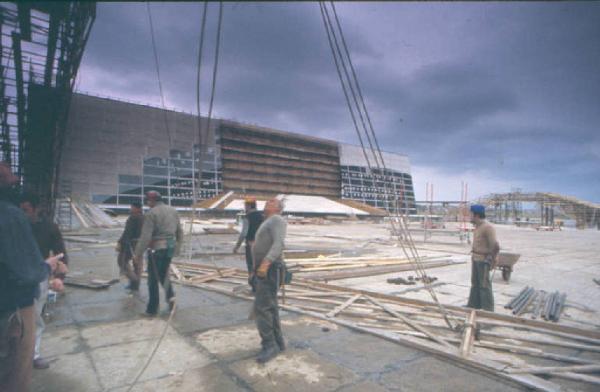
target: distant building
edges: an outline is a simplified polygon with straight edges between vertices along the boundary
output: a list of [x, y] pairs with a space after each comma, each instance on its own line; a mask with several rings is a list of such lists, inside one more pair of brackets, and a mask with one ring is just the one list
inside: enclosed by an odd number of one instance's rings
[[[199, 148], [198, 116], [190, 114], [82, 94], [74, 94], [71, 105], [67, 133], [60, 168], [61, 183], [71, 190], [72, 195], [100, 204], [123, 207], [134, 201], [142, 201], [143, 194], [149, 190], [158, 190], [164, 197], [166, 202], [178, 207], [190, 207], [193, 201], [193, 183], [202, 182], [198, 199], [208, 199], [230, 191], [259, 196], [270, 196], [281, 194], [316, 195], [332, 198], [355, 200], [380, 208], [403, 208], [411, 214], [415, 211], [414, 194], [409, 160], [405, 155], [383, 152], [386, 170], [369, 172], [367, 162], [361, 148], [328, 140], [219, 119], [212, 119], [207, 134], [202, 135], [203, 150]], [[203, 130], [208, 120], [201, 118]], [[374, 158], [368, 159], [374, 166]]]

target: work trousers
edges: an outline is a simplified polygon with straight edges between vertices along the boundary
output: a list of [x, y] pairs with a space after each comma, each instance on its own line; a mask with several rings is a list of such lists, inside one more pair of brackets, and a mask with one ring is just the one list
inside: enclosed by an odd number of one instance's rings
[[491, 279], [490, 278], [490, 265], [483, 261], [472, 261], [472, 267], [471, 284], [472, 284], [468, 303], [468, 307], [476, 309], [482, 309], [490, 311], [494, 311], [494, 303]]
[[164, 289], [167, 302], [175, 295], [169, 277], [169, 269], [171, 261], [171, 257], [168, 257], [168, 253], [167, 249], [159, 249], [161, 250], [149, 251], [148, 256], [148, 278], [149, 300], [146, 311], [148, 313], [154, 314], [158, 312], [159, 304], [159, 292], [158, 283], [160, 282]]
[[2, 325], [0, 325], [0, 332], [8, 328], [8, 335], [2, 337], [2, 341], [0, 341], [0, 391], [5, 392], [26, 392], [30, 390], [31, 381], [33, 368], [32, 363], [35, 339], [35, 308], [32, 304], [31, 306], [24, 308], [18, 310], [19, 318], [13, 317], [10, 320], [4, 317], [0, 317]]
[[138, 285], [141, 278], [142, 269], [142, 265], [141, 258], [139, 262], [133, 259], [131, 251], [127, 249], [119, 252], [118, 257], [118, 263], [121, 275], [125, 275], [129, 280], [132, 285]]
[[263, 347], [270, 347], [277, 343], [280, 344], [283, 340], [279, 315], [279, 309], [277, 299], [277, 280], [273, 277], [257, 278], [256, 283], [256, 290], [254, 304], [255, 319], [258, 331], [261, 338], [261, 343]]
[[48, 280], [43, 280], [45, 281], [40, 282], [39, 287], [40, 293], [39, 298], [34, 300], [35, 314], [35, 319], [36, 329], [35, 336], [34, 359], [41, 357], [40, 351], [42, 335], [44, 331], [45, 327], [45, 323], [43, 318], [44, 308], [46, 304], [48, 296], [48, 288], [49, 284]]
[[247, 268], [247, 270], [250, 274], [254, 269], [253, 261], [252, 248], [252, 244], [246, 242], [245, 249], [245, 256]]

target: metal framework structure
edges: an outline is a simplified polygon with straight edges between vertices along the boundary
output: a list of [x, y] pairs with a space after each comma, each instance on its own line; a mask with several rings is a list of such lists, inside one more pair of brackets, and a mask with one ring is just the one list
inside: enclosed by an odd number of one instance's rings
[[[58, 164], [65, 134], [70, 97], [74, 87], [77, 71], [95, 18], [96, 2], [20, 2], [0, 2], [0, 160], [8, 161], [16, 174], [20, 176], [23, 186], [38, 195], [52, 209], [58, 181]], [[32, 112], [32, 100], [35, 95], [37, 111]]]
[[581, 200], [574, 197], [566, 196], [554, 193], [541, 192], [525, 193], [519, 192], [514, 192], [499, 194], [491, 194], [481, 198], [480, 202], [487, 205], [492, 208], [497, 218], [507, 220], [512, 215], [517, 220], [521, 207], [521, 203], [537, 203], [540, 209], [542, 225], [552, 226], [554, 222], [554, 218], [555, 208], [575, 220], [577, 228], [594, 227], [600, 228], [600, 204], [593, 203]]

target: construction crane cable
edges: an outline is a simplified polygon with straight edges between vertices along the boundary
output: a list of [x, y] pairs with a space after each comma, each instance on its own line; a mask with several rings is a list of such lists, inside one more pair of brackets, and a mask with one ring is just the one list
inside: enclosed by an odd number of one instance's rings
[[327, 36], [337, 72], [348, 107], [352, 120], [355, 129], [366, 161], [369, 168], [370, 166], [370, 161], [365, 149], [364, 144], [362, 137], [349, 97], [342, 75], [338, 62], [337, 55], [335, 51], [331, 36], [330, 27], [326, 19], [323, 2], [319, 2], [321, 13]]
[[172, 148], [172, 139], [168, 121], [166, 106], [165, 102], [164, 93], [160, 71], [160, 67], [159, 58], [154, 32], [154, 28], [150, 4], [149, 2], [146, 2], [151, 38], [153, 52], [156, 72], [157, 76], [160, 98], [163, 111], [166, 130], [168, 136], [169, 148], [169, 155]]
[[380, 156], [380, 160], [384, 169], [386, 169], [385, 162], [384, 162], [379, 143], [368, 111], [364, 100], [362, 92], [355, 70], [346, 42], [341, 25], [338, 17], [337, 12], [334, 1], [330, 1], [335, 21], [340, 34], [341, 42], [347, 57], [350, 70], [355, 81], [356, 88], [367, 122], [378, 152]]
[[[349, 89], [361, 123], [363, 129], [372, 152], [374, 148], [371, 138], [366, 127], [365, 120], [358, 101], [357, 95], [355, 91], [353, 80], [351, 78], [347, 68], [346, 63], [339, 44], [336, 33], [334, 28], [325, 3], [323, 3], [323, 7], [328, 24], [332, 35], [336, 53], [338, 54], [342, 67], [343, 73], [346, 78]], [[373, 160], [375, 161], [375, 165], [379, 168], [380, 167], [377, 155], [373, 154]]]
[[[426, 272], [421, 263], [420, 258], [409, 229], [405, 212], [400, 216], [398, 207], [394, 216], [392, 216], [387, 196], [388, 192], [388, 185], [386, 181], [386, 170], [382, 153], [369, 117], [368, 118], [369, 128], [362, 122], [363, 128], [371, 147], [371, 153], [375, 160], [378, 170], [384, 181], [385, 207], [388, 216], [397, 220], [398, 228], [394, 223], [394, 219], [390, 220], [392, 231], [397, 237], [404, 253], [419, 275], [426, 276]], [[344, 57], [341, 52], [325, 2], [319, 2], [321, 13], [327, 34], [330, 47], [334, 57], [334, 61], [347, 102], [365, 157], [367, 156], [366, 150], [360, 132], [343, 80], [339, 62], [341, 63], [355, 102], [358, 111], [364, 110], [366, 119], [368, 114], [362, 93], [358, 94], [361, 106], [358, 102], [352, 86], [352, 82], [346, 68], [351, 68], [354, 84], [359, 91], [359, 85], [355, 70], [351, 67], [346, 67]], [[424, 285], [443, 315], [446, 322], [450, 328], [454, 328], [448, 317], [448, 313], [439, 301], [435, 292], [425, 278]], [[342, 40], [347, 60], [351, 63], [350, 54], [347, 48], [339, 20], [333, 4], [332, 5], [341, 41]], [[367, 165], [371, 174], [375, 173], [368, 158]], [[375, 145], [374, 147], [368, 132], [371, 132]], [[402, 188], [403, 194], [406, 187], [402, 179]], [[381, 159], [383, 168], [378, 164]]]

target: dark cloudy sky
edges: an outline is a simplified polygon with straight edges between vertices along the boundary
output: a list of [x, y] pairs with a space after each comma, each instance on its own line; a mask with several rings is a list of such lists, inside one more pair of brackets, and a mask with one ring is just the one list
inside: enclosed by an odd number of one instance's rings
[[[600, 2], [516, 3], [336, 3], [375, 128], [385, 149], [410, 155], [418, 200], [424, 198], [426, 181], [434, 184], [436, 199], [460, 199], [460, 181], [468, 181], [471, 197], [518, 187], [526, 191], [554, 191], [600, 202]], [[358, 143], [336, 74], [317, 3], [255, 3], [237, 2], [224, 4], [222, 45], [215, 108], [215, 116], [354, 143]], [[81, 66], [78, 90], [156, 105], [160, 103], [145, 3], [99, 3], [97, 17]], [[195, 113], [196, 60], [202, 4], [170, 3], [151, 3], [167, 106]], [[209, 7], [203, 85], [203, 107], [206, 108], [218, 4], [212, 3]]]

